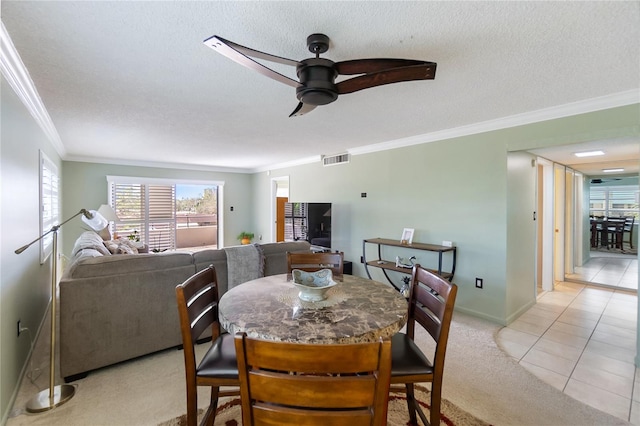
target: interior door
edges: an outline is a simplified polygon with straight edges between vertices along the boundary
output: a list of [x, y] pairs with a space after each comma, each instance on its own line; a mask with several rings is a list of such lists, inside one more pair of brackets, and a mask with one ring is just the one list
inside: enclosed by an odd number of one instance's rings
[[542, 291], [552, 291], [554, 282], [553, 271], [554, 229], [554, 182], [553, 163], [543, 158], [539, 157], [537, 159], [538, 169], [537, 190], [538, 206], [537, 211], [538, 227], [537, 238], [537, 288], [538, 294]]
[[280, 242], [284, 241], [285, 232], [284, 231], [284, 226], [285, 220], [284, 222], [285, 212], [285, 204], [288, 200], [288, 197], [277, 197], [276, 200], [276, 242]]
[[565, 179], [565, 167], [558, 164], [554, 164], [554, 252], [554, 281], [559, 282], [564, 281], [565, 273], [565, 206], [566, 192]]

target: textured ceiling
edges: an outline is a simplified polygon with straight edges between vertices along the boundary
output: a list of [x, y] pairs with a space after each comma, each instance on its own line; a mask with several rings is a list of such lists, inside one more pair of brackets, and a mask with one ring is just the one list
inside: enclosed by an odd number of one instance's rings
[[[1, 18], [37, 89], [62, 140], [64, 159], [137, 163], [162, 163], [192, 167], [233, 167], [252, 171], [316, 156], [423, 135], [604, 96], [638, 90], [640, 77], [640, 2], [236, 2], [40, 2], [2, 0]], [[297, 103], [294, 89], [245, 68], [211, 50], [201, 42], [214, 34], [255, 49], [296, 60], [310, 57], [305, 38], [316, 31], [331, 37], [330, 50], [322, 56], [337, 61], [363, 58], [392, 57], [432, 61], [438, 64], [435, 80], [392, 84], [341, 96], [335, 103], [323, 106], [302, 117], [288, 118]], [[295, 69], [278, 65], [277, 69], [295, 79]]]

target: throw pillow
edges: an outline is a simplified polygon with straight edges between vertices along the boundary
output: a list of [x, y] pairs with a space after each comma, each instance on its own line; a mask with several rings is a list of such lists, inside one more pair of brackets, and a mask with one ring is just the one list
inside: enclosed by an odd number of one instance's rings
[[138, 254], [138, 251], [131, 241], [125, 238], [118, 238], [120, 239], [105, 241], [105, 245], [108, 247], [109, 251], [113, 254]]

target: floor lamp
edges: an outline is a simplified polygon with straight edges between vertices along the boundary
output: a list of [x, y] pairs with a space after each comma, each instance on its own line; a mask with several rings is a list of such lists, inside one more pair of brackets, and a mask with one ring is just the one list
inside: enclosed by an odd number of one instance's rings
[[92, 210], [81, 209], [78, 213], [58, 225], [54, 225], [51, 229], [33, 241], [15, 250], [15, 254], [20, 254], [33, 244], [39, 241], [49, 234], [53, 234], [52, 251], [51, 309], [50, 360], [50, 374], [49, 389], [40, 392], [28, 401], [26, 408], [28, 412], [35, 413], [47, 411], [56, 407], [66, 402], [73, 397], [75, 390], [74, 386], [66, 384], [55, 386], [55, 377], [56, 305], [57, 271], [57, 234], [60, 227], [76, 217], [83, 214], [82, 220], [94, 230], [98, 232], [105, 228], [108, 224], [105, 218], [96, 211]]

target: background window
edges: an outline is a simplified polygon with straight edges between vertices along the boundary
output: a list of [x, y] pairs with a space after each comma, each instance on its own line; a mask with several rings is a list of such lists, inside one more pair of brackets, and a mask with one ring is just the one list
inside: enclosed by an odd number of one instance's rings
[[[48, 158], [44, 152], [39, 151], [40, 173], [40, 233], [41, 235], [48, 231], [55, 225], [59, 224], [59, 179], [57, 166]], [[53, 246], [53, 235], [49, 234], [40, 240], [40, 263], [43, 264], [51, 253]]]
[[590, 216], [616, 217], [635, 216], [638, 221], [639, 196], [640, 192], [638, 186], [629, 185], [619, 186], [599, 186], [590, 188]]
[[174, 183], [160, 179], [155, 182], [141, 181], [135, 182], [136, 178], [125, 178], [119, 177], [109, 181], [110, 204], [120, 219], [113, 225], [112, 234], [119, 237], [128, 238], [154, 252], [159, 252], [184, 248], [199, 248], [206, 247], [217, 248], [218, 232], [217, 210], [218, 194], [218, 186], [214, 184], [201, 185]]

